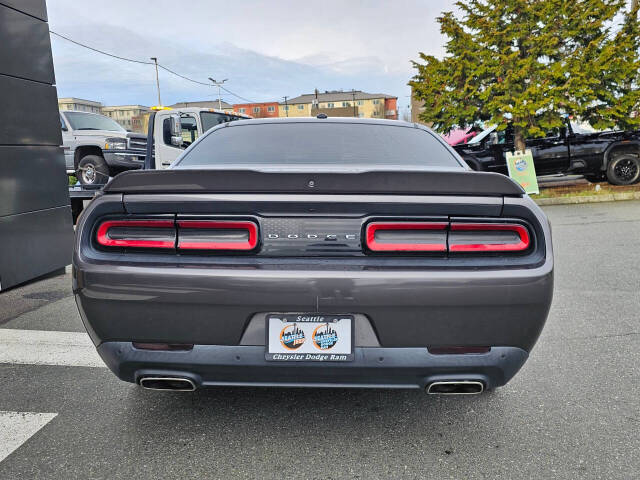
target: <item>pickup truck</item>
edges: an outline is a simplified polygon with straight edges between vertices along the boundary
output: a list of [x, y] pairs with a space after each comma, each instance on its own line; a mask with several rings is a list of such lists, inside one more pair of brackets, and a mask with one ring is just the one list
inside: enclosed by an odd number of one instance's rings
[[[79, 112], [60, 112], [63, 131], [63, 146], [67, 160], [67, 173], [77, 173], [80, 184], [68, 187], [70, 196], [74, 222], [86, 204], [98, 193], [111, 177], [122, 171], [137, 169], [165, 169], [189, 146], [201, 135], [208, 130], [222, 123], [253, 118], [245, 115], [198, 107], [187, 107], [173, 110], [165, 108], [151, 111], [147, 135], [128, 133], [114, 121], [101, 115]], [[65, 127], [75, 121], [75, 114], [87, 115], [93, 117], [102, 117], [115, 125], [100, 123], [100, 127], [108, 126], [113, 130], [86, 130], [72, 130], [73, 134], [82, 140], [65, 138]], [[84, 122], [91, 121], [95, 123], [97, 118], [82, 119]]]
[[122, 171], [141, 168], [144, 164], [147, 137], [145, 135], [128, 132], [115, 121], [105, 116], [99, 114], [77, 111], [60, 111], [60, 118], [67, 174], [74, 174], [81, 184], [86, 185], [104, 184], [111, 177]]
[[[526, 139], [526, 148], [531, 150], [537, 175], [564, 174], [582, 174], [588, 181], [595, 182], [606, 180], [615, 185], [629, 185], [637, 182], [640, 178], [640, 131], [631, 132], [619, 131], [593, 131], [567, 119], [564, 127], [549, 133], [546, 137]], [[495, 126], [490, 126], [465, 144], [460, 144], [453, 147], [473, 170], [508, 174], [505, 153], [514, 150], [513, 130], [509, 127], [500, 131]]]

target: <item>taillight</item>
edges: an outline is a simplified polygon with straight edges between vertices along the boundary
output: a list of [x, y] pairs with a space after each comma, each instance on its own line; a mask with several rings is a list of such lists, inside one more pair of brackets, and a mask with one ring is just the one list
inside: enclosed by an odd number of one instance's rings
[[96, 238], [99, 245], [110, 247], [155, 248], [175, 248], [176, 233], [173, 220], [107, 220], [100, 224], [97, 231]]
[[531, 241], [528, 230], [525, 226], [518, 224], [480, 223], [467, 223], [451, 222], [448, 243], [450, 252], [518, 252], [526, 250], [529, 248]]
[[258, 229], [257, 224], [251, 221], [202, 220], [178, 220], [178, 240], [177, 244], [178, 250], [238, 250], [247, 251], [255, 249], [258, 243]]
[[367, 225], [365, 235], [367, 248], [372, 251], [381, 252], [446, 252], [446, 229], [448, 224], [443, 222], [372, 222]]

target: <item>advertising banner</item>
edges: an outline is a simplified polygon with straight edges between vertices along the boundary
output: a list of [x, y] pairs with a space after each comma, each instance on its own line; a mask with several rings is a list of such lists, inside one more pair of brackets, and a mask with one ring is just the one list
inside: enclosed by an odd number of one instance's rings
[[539, 191], [536, 174], [531, 150], [528, 149], [524, 152], [506, 153], [506, 161], [507, 163], [509, 176], [517, 182], [523, 187], [527, 194], [539, 194]]

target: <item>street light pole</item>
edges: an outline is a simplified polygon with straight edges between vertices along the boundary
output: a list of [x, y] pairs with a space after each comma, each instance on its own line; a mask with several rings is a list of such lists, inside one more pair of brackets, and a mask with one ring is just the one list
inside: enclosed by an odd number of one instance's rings
[[229, 79], [223, 79], [223, 80], [219, 82], [214, 79], [210, 77], [209, 78], [209, 79], [214, 85], [218, 87], [218, 96], [219, 110], [222, 110], [221, 101], [221, 85]]
[[158, 106], [162, 106], [160, 91], [159, 81], [158, 68], [158, 64], [157, 57], [150, 57], [150, 59], [154, 61], [155, 65], [156, 75], [156, 79], [158, 98]]
[[285, 107], [286, 116], [288, 117], [289, 116], [288, 113], [289, 113], [288, 110], [288, 106], [287, 102], [288, 96], [284, 96], [283, 99], [284, 99]]

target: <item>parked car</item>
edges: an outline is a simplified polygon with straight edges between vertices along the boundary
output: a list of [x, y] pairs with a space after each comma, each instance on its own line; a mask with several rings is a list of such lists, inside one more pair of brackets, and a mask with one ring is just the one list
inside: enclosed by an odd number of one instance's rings
[[[606, 180], [615, 185], [630, 185], [640, 180], [640, 132], [607, 131], [603, 132], [590, 131], [567, 119], [565, 127], [549, 133], [547, 137], [526, 139], [526, 147], [532, 151], [535, 168], [538, 175], [559, 174], [583, 174], [587, 180], [594, 182]], [[513, 131], [509, 128], [500, 131], [494, 126], [490, 126], [464, 145], [455, 145], [455, 149], [473, 170], [496, 172], [508, 175], [505, 154], [514, 150]]]
[[111, 177], [124, 170], [143, 168], [147, 140], [146, 135], [128, 132], [116, 122], [110, 118], [99, 114], [76, 111], [60, 111], [60, 118], [67, 173], [75, 174], [80, 183], [87, 185], [104, 184]]
[[398, 121], [325, 118], [291, 118], [239, 121], [216, 126], [197, 140], [167, 170], [129, 171], [116, 176], [90, 204], [78, 221], [73, 258], [73, 289], [82, 319], [103, 360], [120, 379], [154, 389], [185, 390], [217, 385], [423, 388], [429, 393], [472, 394], [503, 385], [523, 366], [543, 327], [551, 304], [553, 285], [553, 256], [549, 223], [541, 210], [512, 179], [499, 174], [472, 172], [441, 137], [425, 127]]
[[459, 129], [455, 129], [442, 136], [448, 144], [452, 146], [462, 144], [466, 144], [478, 134], [478, 129], [473, 127], [471, 128]]

